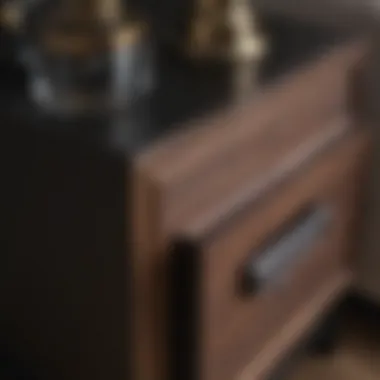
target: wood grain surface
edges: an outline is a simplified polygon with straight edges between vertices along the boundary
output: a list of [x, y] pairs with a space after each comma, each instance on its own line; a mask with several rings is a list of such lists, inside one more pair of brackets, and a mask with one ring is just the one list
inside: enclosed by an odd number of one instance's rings
[[[303, 306], [330, 281], [349, 270], [347, 250], [350, 240], [348, 229], [355, 200], [351, 189], [357, 185], [358, 170], [367, 150], [367, 136], [351, 136], [300, 175], [299, 179], [290, 182], [250, 209], [245, 210], [240, 218], [235, 218], [229, 227], [223, 229], [220, 235], [205, 243], [205, 249], [201, 266], [202, 273], [201, 304], [200, 309], [202, 325], [199, 333], [202, 337], [201, 358], [202, 379], [234, 379], [238, 370], [257, 355], [257, 365], [260, 366], [260, 354], [263, 348], [272, 337], [291, 320], [293, 313]], [[236, 281], [239, 272], [256, 247], [274, 231], [289, 220], [304, 204], [327, 205], [334, 213], [330, 228], [320, 240], [313, 244], [300, 262], [292, 268], [279, 285], [250, 299], [242, 299], [237, 292]], [[290, 343], [284, 341], [284, 348]], [[295, 338], [291, 335], [290, 342]]]
[[[258, 350], [258, 341], [242, 339], [243, 331], [238, 328], [240, 323], [247, 323], [257, 306], [242, 306], [228, 294], [231, 276], [227, 271], [234, 270], [246, 253], [245, 248], [255, 243], [255, 238], [265, 234], [292, 214], [293, 209], [311, 197], [340, 202], [338, 194], [345, 186], [340, 180], [350, 173], [357, 153], [363, 149], [366, 139], [364, 135], [349, 135], [354, 128], [348, 108], [348, 101], [351, 71], [362, 57], [365, 44], [355, 42], [329, 52], [318, 61], [289, 76], [251, 101], [190, 125], [188, 130], [180, 135], [173, 135], [138, 156], [133, 165], [133, 204], [134, 314], [135, 377], [139, 380], [167, 380], [170, 361], [168, 354], [167, 308], [168, 247], [172, 238], [178, 234], [184, 234], [205, 244], [206, 250], [203, 276], [206, 283], [201, 303], [204, 320], [203, 348], [208, 353], [203, 358], [202, 379], [230, 379]], [[302, 278], [307, 278], [313, 259], [332, 271], [316, 273], [306, 287], [290, 298], [287, 311], [288, 315], [334, 273], [340, 275], [342, 267], [331, 265], [322, 243], [310, 255], [310, 262], [296, 274], [293, 286], [301, 288]], [[255, 202], [297, 174], [307, 178], [272, 199], [272, 206], [265, 211], [264, 203], [256, 210], [250, 207], [250, 215], [239, 217], [251, 202]], [[224, 322], [213, 317], [222, 311], [228, 321], [225, 333], [216, 332]], [[260, 220], [260, 216], [266, 220], [255, 222], [258, 231], [251, 235], [253, 219]], [[220, 228], [230, 228], [230, 232], [214, 238]], [[225, 360], [225, 373], [218, 372], [216, 366]], [[336, 216], [343, 222], [347, 217], [338, 210]], [[286, 323], [284, 318], [281, 322], [268, 322], [272, 327]], [[311, 167], [315, 159], [328, 160]], [[235, 358], [227, 352], [237, 348]], [[265, 319], [270, 313], [269, 308], [260, 318]], [[335, 231], [336, 241], [342, 241]], [[221, 248], [222, 240], [229, 244]], [[250, 337], [256, 339], [253, 328]], [[270, 338], [262, 336], [261, 343]], [[307, 172], [314, 167], [315, 173]], [[328, 155], [323, 153], [332, 148]], [[237, 215], [238, 221], [231, 222]]]

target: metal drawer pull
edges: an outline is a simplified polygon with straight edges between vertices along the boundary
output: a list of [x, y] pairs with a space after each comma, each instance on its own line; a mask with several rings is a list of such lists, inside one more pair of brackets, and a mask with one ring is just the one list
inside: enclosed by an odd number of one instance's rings
[[308, 254], [308, 250], [323, 235], [331, 221], [332, 215], [330, 208], [323, 206], [309, 208], [296, 218], [297, 220], [288, 227], [286, 232], [281, 234], [275, 240], [275, 242], [267, 246], [259, 252], [255, 252], [251, 255], [255, 258], [248, 262], [243, 271], [243, 290], [245, 294], [253, 294], [265, 287], [271, 283], [277, 283], [282, 280], [291, 269], [300, 260]]

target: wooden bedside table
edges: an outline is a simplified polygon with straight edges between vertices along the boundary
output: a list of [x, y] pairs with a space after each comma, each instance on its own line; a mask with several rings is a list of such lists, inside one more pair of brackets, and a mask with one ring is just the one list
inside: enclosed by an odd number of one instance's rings
[[[172, 336], [174, 378], [190, 378], [227, 380], [232, 379], [258, 379], [269, 373], [276, 363], [328, 306], [351, 282], [351, 272], [349, 254], [351, 225], [355, 209], [358, 184], [368, 150], [368, 132], [356, 124], [347, 109], [350, 70], [361, 54], [359, 45], [350, 44], [332, 51], [324, 58], [265, 93], [252, 104], [210, 121], [207, 125], [162, 142], [136, 161], [136, 175], [135, 206], [137, 247], [148, 246], [135, 252], [141, 258], [153, 251], [154, 246], [162, 246], [162, 256], [140, 262], [141, 281], [156, 281], [157, 277], [144, 275], [164, 267], [167, 260], [174, 255], [172, 289], [172, 314], [168, 329], [177, 329]], [[256, 266], [263, 271], [263, 282], [253, 294], [240, 295], [237, 283], [245, 266]], [[172, 236], [177, 236], [179, 240], [165, 256], [165, 249]], [[168, 297], [163, 286], [161, 302]], [[159, 292], [147, 296], [159, 300]], [[288, 252], [289, 258], [281, 258], [282, 251]], [[157, 321], [157, 313], [146, 313]], [[283, 246], [277, 246], [278, 240], [285, 241]], [[310, 233], [310, 240], [300, 243]], [[294, 244], [294, 252], [287, 244]]]

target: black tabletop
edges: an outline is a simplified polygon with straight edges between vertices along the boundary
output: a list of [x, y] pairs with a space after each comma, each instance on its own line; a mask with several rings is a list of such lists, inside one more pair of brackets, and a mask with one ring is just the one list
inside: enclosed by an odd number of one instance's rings
[[[119, 153], [134, 152], [144, 148], [148, 144], [175, 129], [183, 127], [192, 119], [209, 114], [222, 107], [227, 107], [231, 102], [230, 67], [214, 64], [196, 66], [177, 54], [166, 49], [157, 49], [156, 68], [157, 79], [155, 90], [148, 96], [134, 103], [129, 109], [117, 114], [99, 115], [73, 119], [66, 119], [44, 115], [35, 108], [27, 98], [23, 89], [24, 78], [18, 68], [1, 69], [0, 109], [2, 132], [6, 134], [8, 129], [16, 130], [19, 139], [33, 131], [37, 131], [52, 134], [59, 138], [86, 144], [94, 144], [99, 147]], [[270, 43], [270, 53], [262, 64], [256, 86], [263, 86], [275, 81], [278, 77], [296, 69], [300, 65], [314, 58], [346, 37], [339, 36], [332, 32], [305, 25], [267, 17], [264, 27]]]

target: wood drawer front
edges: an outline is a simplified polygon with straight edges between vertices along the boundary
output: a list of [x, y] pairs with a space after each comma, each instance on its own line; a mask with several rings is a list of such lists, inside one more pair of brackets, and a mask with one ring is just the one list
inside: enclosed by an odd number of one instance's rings
[[[306, 304], [318, 291], [325, 284], [333, 278], [349, 271], [349, 262], [346, 248], [356, 190], [356, 184], [359, 165], [367, 140], [363, 133], [346, 137], [336, 146], [324, 154], [296, 178], [282, 185], [258, 203], [252, 205], [211, 234], [198, 239], [201, 243], [198, 260], [198, 300], [195, 307], [198, 311], [199, 361], [200, 379], [205, 380], [223, 380], [240, 379], [239, 375], [260, 351], [264, 344], [282, 328], [299, 308]], [[260, 252], [260, 246], [294, 219], [303, 206], [311, 206], [309, 215], [314, 215], [314, 210], [327, 210], [326, 226], [303, 247], [299, 255], [285, 271], [280, 268], [280, 280], [277, 284], [275, 276], [254, 295], [242, 296], [239, 290], [239, 286], [242, 270], [252, 258]]]

